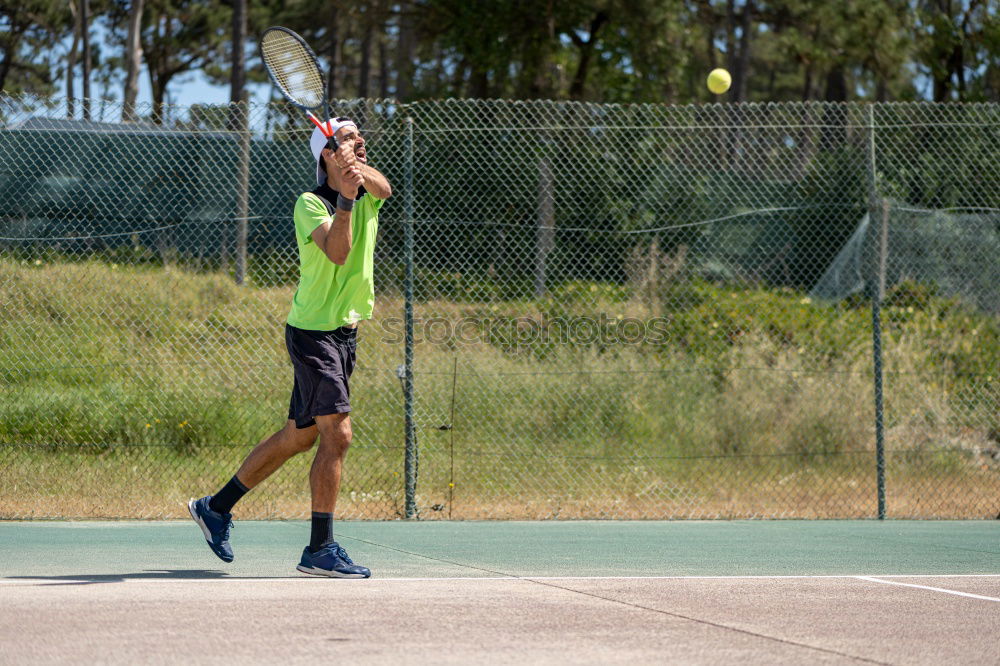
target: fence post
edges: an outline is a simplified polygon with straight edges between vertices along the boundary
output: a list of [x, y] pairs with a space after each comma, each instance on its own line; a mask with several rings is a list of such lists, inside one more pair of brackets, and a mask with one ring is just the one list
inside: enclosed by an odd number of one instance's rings
[[876, 450], [877, 512], [879, 520], [884, 520], [886, 512], [885, 476], [884, 427], [883, 372], [882, 332], [881, 319], [881, 303], [884, 296], [888, 214], [888, 204], [887, 200], [880, 207], [877, 188], [876, 165], [874, 103], [868, 106], [869, 114], [869, 166], [868, 170], [869, 190], [869, 227], [874, 234], [876, 227], [876, 219], [878, 219], [878, 248], [875, 268], [877, 273], [869, 283], [872, 307], [872, 340]]
[[553, 178], [548, 156], [544, 155], [538, 159], [539, 174], [537, 203], [538, 201], [534, 276], [535, 292], [535, 298], [543, 298], [546, 292], [547, 258], [553, 247], [554, 231], [554, 193]]
[[249, 105], [245, 102], [239, 102], [231, 104], [231, 112], [233, 116], [233, 129], [237, 132], [239, 144], [236, 214], [237, 228], [235, 281], [237, 285], [243, 285], [245, 280], [247, 265], [247, 246], [249, 199], [249, 173], [250, 151]]
[[404, 258], [405, 266], [404, 289], [404, 309], [405, 331], [404, 356], [404, 411], [405, 433], [404, 473], [405, 491], [405, 519], [414, 519], [417, 513], [415, 497], [417, 478], [417, 453], [413, 413], [414, 397], [413, 374], [413, 290], [414, 268], [413, 191], [413, 118], [408, 116], [405, 120], [404, 207]]

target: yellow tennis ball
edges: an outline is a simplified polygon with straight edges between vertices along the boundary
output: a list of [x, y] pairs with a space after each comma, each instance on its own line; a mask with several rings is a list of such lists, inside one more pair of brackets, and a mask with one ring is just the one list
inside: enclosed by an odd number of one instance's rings
[[707, 86], [712, 93], [717, 94], [725, 93], [729, 88], [731, 84], [731, 77], [728, 71], [718, 67], [710, 72], [707, 79]]

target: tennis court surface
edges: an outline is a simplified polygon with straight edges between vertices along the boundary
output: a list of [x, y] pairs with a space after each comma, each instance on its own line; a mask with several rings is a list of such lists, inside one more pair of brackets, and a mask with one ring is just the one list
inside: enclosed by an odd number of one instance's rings
[[402, 663], [791, 663], [996, 664], [1000, 659], [1000, 528], [997, 522], [751, 521], [743, 522], [341, 522], [336, 535], [356, 561], [373, 568], [371, 580], [331, 580], [301, 575], [293, 569], [310, 530], [306, 522], [238, 522], [231, 536], [237, 560], [228, 566], [211, 555], [193, 522], [0, 522], [0, 652], [3, 663], [100, 662], [238, 663], [285, 662]]

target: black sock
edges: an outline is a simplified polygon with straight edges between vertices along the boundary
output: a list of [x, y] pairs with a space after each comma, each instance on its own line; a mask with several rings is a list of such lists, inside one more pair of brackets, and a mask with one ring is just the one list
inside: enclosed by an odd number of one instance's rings
[[234, 475], [222, 489], [209, 500], [209, 507], [212, 511], [223, 514], [231, 513], [233, 506], [250, 490]]
[[333, 542], [333, 513], [312, 512], [311, 531], [311, 536], [309, 548], [310, 552], [314, 553]]

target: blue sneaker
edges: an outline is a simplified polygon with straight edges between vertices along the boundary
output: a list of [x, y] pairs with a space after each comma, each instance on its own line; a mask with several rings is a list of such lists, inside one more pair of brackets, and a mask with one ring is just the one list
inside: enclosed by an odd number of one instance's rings
[[315, 553], [310, 553], [308, 546], [304, 550], [300, 562], [297, 567], [298, 571], [309, 574], [340, 578], [367, 578], [371, 576], [371, 572], [368, 568], [354, 564], [344, 549], [335, 542]]
[[210, 548], [219, 558], [228, 563], [233, 561], [234, 557], [229, 541], [230, 528], [233, 526], [231, 513], [221, 514], [211, 510], [209, 506], [210, 495], [197, 500], [189, 499], [188, 506], [191, 516], [201, 529]]

